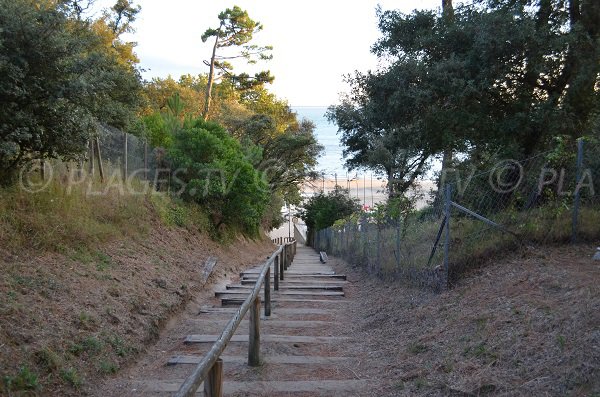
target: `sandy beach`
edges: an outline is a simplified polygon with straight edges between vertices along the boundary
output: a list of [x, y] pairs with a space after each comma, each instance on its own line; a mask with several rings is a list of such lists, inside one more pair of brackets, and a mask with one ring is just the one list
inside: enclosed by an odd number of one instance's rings
[[[330, 179], [327, 178], [314, 181], [307, 181], [302, 187], [302, 193], [304, 197], [310, 197], [322, 191], [326, 193], [333, 191], [336, 185], [349, 190], [350, 196], [358, 199], [360, 204], [369, 208], [373, 208], [377, 203], [385, 203], [388, 197], [386, 187], [388, 181], [375, 178], [358, 178], [348, 179], [344, 178]], [[427, 205], [428, 193], [436, 184], [432, 181], [420, 181], [418, 191], [424, 196], [417, 201], [417, 208], [421, 208]]]

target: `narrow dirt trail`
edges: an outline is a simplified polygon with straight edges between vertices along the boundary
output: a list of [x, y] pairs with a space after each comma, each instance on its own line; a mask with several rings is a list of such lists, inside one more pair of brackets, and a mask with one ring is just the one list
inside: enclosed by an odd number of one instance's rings
[[[347, 316], [354, 301], [345, 294], [352, 287], [344, 275], [336, 274], [329, 265], [320, 263], [318, 254], [308, 247], [298, 246], [296, 257], [288, 269], [278, 291], [271, 291], [272, 315], [266, 318], [261, 312], [261, 367], [248, 367], [247, 360], [249, 324], [246, 317], [223, 354], [224, 368], [224, 396], [367, 396], [371, 385], [355, 369], [367, 358], [353, 356], [347, 353], [358, 349], [349, 347], [360, 342], [349, 335], [353, 319]], [[241, 273], [240, 278], [229, 284], [217, 286], [211, 305], [205, 305], [194, 311], [189, 311], [180, 322], [169, 330], [138, 364], [103, 385], [96, 395], [109, 396], [172, 395], [210, 347], [250, 291], [259, 272], [259, 267]], [[203, 395], [201, 387], [197, 395]]]

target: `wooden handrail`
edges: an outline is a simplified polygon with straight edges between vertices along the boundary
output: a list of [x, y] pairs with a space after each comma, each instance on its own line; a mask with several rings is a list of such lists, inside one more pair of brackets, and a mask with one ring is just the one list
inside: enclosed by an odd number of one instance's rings
[[[278, 264], [274, 259], [286, 251], [288, 246], [295, 248], [296, 240], [292, 242], [279, 246], [264, 264], [252, 291], [229, 322], [218, 339], [194, 370], [185, 380], [175, 395], [177, 397], [189, 397], [194, 396], [201, 383], [206, 379], [213, 369], [219, 367], [222, 371], [222, 366], [215, 366], [224, 350], [248, 311], [253, 306], [260, 303], [260, 298], [259, 293], [267, 275], [270, 277], [270, 267], [272, 263]], [[266, 300], [270, 294], [266, 293]], [[252, 346], [250, 346], [248, 351], [252, 350]], [[290, 262], [293, 258], [293, 253], [290, 259]], [[270, 312], [270, 301], [268, 304]], [[292, 253], [296, 250], [292, 249]], [[280, 276], [284, 276], [282, 272]]]

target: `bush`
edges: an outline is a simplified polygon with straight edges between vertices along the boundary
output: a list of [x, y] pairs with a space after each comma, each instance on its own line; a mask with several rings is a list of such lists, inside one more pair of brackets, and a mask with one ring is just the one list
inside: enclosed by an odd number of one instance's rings
[[326, 194], [322, 192], [317, 195], [312, 197], [304, 204], [303, 209], [298, 214], [305, 222], [309, 230], [309, 239], [313, 232], [332, 226], [338, 220], [346, 217], [359, 210], [358, 200], [350, 197], [347, 190], [336, 186], [335, 190]]
[[239, 142], [232, 137], [218, 124], [200, 119], [185, 124], [175, 135], [173, 145], [168, 151], [169, 158], [174, 171], [171, 185], [175, 194], [187, 201], [196, 202], [208, 210], [216, 228], [220, 228], [224, 225], [238, 227], [245, 233], [257, 234], [262, 217], [269, 202], [270, 196], [267, 183], [262, 179], [260, 174], [246, 157]]

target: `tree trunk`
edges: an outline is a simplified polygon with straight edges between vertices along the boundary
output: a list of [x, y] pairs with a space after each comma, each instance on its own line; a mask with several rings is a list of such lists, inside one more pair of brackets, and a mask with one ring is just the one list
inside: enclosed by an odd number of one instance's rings
[[443, 18], [447, 21], [452, 21], [454, 18], [454, 11], [453, 7], [452, 0], [442, 0], [442, 12]]
[[215, 65], [216, 51], [218, 47], [219, 38], [219, 34], [217, 34], [213, 48], [212, 56], [211, 57], [209, 74], [206, 93], [205, 100], [205, 105], [203, 117], [205, 121], [208, 120], [209, 113], [210, 109], [212, 94], [212, 88], [214, 80], [214, 71]]
[[[442, 204], [442, 198], [444, 193], [443, 188], [448, 170], [452, 166], [453, 154], [452, 146], [446, 143], [443, 155], [441, 172], [439, 180], [438, 179], [437, 193], [434, 206], [438, 207], [437, 206]], [[454, 19], [454, 11], [453, 7], [452, 0], [442, 0], [442, 16], [446, 23], [452, 23]]]

